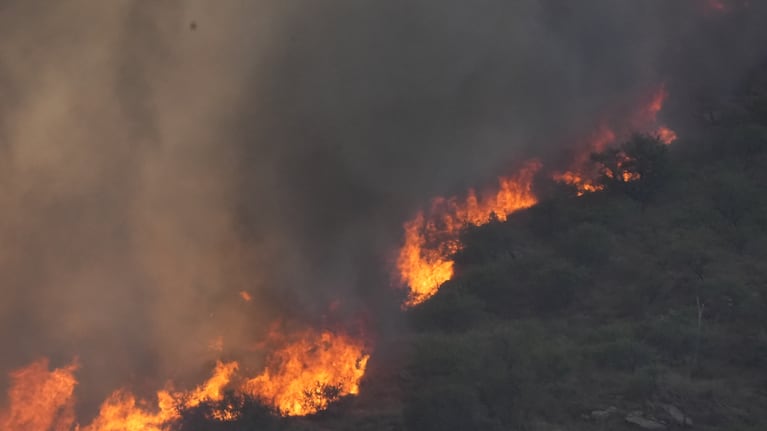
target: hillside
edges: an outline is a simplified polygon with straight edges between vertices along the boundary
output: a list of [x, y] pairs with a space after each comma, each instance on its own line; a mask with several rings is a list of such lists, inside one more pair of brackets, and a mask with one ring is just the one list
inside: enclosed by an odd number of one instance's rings
[[[767, 265], [767, 117], [759, 98], [741, 102], [738, 109], [719, 113], [717, 121], [703, 123], [698, 138], [682, 140], [667, 148], [651, 137], [637, 136], [623, 146], [624, 153], [631, 155], [642, 178], [628, 182], [602, 177], [603, 191], [575, 197], [573, 192], [553, 185], [545, 201], [507, 220], [467, 230], [463, 236], [464, 247], [456, 256], [457, 274], [431, 300], [409, 313], [418, 336], [407, 371], [404, 422], [408, 430], [526, 429], [537, 430], [611, 430], [690, 426], [703, 430], [762, 430], [767, 422]], [[603, 168], [616, 160], [615, 150], [592, 156], [592, 162]]]
[[[702, 117], [693, 138], [682, 138], [669, 147], [653, 136], [636, 135], [621, 146], [591, 156], [602, 190], [580, 196], [573, 188], [549, 182], [538, 191], [543, 198], [537, 205], [501, 220], [464, 230], [461, 249], [454, 257], [457, 273], [434, 297], [405, 313], [409, 330], [383, 340], [373, 356], [359, 396], [346, 398], [316, 416], [278, 419], [255, 402], [235, 423], [207, 423], [205, 409], [189, 412], [181, 430], [353, 430], [357, 431], [574, 430], [637, 430], [641, 429], [762, 430], [767, 420], [767, 267], [767, 116], [765, 92], [753, 86], [730, 107]], [[619, 165], [631, 175], [613, 175]]]

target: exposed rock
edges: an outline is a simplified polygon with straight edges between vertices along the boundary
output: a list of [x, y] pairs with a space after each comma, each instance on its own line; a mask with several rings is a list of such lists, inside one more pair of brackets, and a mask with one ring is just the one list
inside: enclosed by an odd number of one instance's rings
[[691, 418], [687, 416], [677, 407], [673, 405], [669, 404], [662, 404], [661, 407], [677, 424], [685, 426], [692, 426], [693, 422]]
[[643, 412], [631, 412], [625, 418], [626, 422], [639, 426], [643, 429], [650, 430], [661, 430], [666, 429], [666, 425], [656, 420], [644, 417]]

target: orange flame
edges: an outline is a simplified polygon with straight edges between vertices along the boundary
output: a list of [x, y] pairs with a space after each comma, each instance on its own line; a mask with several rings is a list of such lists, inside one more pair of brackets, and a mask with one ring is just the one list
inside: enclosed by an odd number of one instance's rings
[[512, 213], [535, 205], [537, 201], [532, 189], [534, 176], [542, 166], [538, 161], [530, 161], [515, 176], [507, 178], [499, 178], [499, 187], [497, 193], [480, 200], [474, 190], [469, 190], [466, 198], [462, 201], [455, 197], [449, 199], [439, 198], [435, 199], [428, 217], [423, 212], [419, 212], [416, 217], [404, 224], [405, 236], [404, 244], [399, 252], [397, 264], [401, 281], [410, 289], [404, 307], [410, 307], [420, 304], [434, 295], [442, 284], [453, 276], [453, 262], [450, 256], [460, 249], [459, 236], [461, 229], [467, 225], [482, 225], [488, 223], [494, 215], [503, 222]]
[[294, 341], [277, 350], [268, 359], [267, 368], [263, 373], [247, 381], [244, 386], [245, 391], [277, 409], [283, 416], [300, 416], [315, 413], [327, 408], [330, 403], [343, 396], [358, 394], [360, 382], [365, 373], [367, 362], [369, 358], [362, 343], [348, 336], [325, 331], [319, 333], [309, 329]]
[[665, 101], [668, 97], [668, 93], [664, 84], [654, 93], [650, 103], [648, 105], [644, 110], [647, 116], [648, 120], [655, 121], [657, 117], [657, 115], [663, 108]]
[[678, 139], [677, 133], [674, 131], [662, 125], [657, 131], [657, 135], [660, 141], [667, 145], [669, 145]]
[[123, 389], [112, 394], [102, 405], [98, 416], [91, 425], [85, 427], [83, 431], [167, 431], [167, 423], [176, 417], [176, 412], [172, 407], [173, 403], [171, 399], [167, 398], [167, 392], [158, 392], [158, 403], [161, 407], [158, 412], [151, 412], [147, 402], [138, 402], [133, 394]]
[[[174, 392], [170, 390], [162, 390], [157, 392], [157, 401], [154, 409], [147, 401], [138, 401], [133, 394], [125, 390], [119, 390], [115, 392], [102, 404], [99, 415], [89, 426], [85, 427], [82, 431], [167, 431], [172, 421], [178, 419], [180, 410], [196, 407], [205, 401], [220, 401], [223, 397], [223, 390], [230, 382], [238, 367], [236, 362], [226, 363], [218, 362], [212, 376], [204, 383], [193, 390], [186, 392]], [[214, 412], [216, 418], [228, 418], [232, 416], [231, 412]]]
[[[404, 224], [404, 244], [399, 251], [397, 266], [401, 282], [408, 287], [408, 295], [402, 307], [413, 307], [431, 298], [443, 283], [451, 279], [454, 273], [454, 263], [450, 257], [462, 247], [459, 241], [460, 230], [467, 225], [481, 225], [489, 222], [493, 213], [502, 222], [515, 211], [535, 205], [538, 201], [532, 191], [534, 175], [542, 166], [537, 162], [531, 162], [513, 178], [501, 178], [499, 190], [495, 196], [480, 200], [473, 189], [469, 191], [465, 200], [436, 198], [429, 213], [420, 212], [411, 220]], [[621, 128], [616, 128], [606, 122], [601, 125], [588, 141], [585, 150], [576, 157], [571, 168], [563, 172], [556, 172], [551, 176], [555, 181], [575, 186], [578, 196], [605, 188], [596, 181], [600, 172], [590, 169], [589, 156], [592, 152], [603, 151], [619, 137], [627, 136], [630, 131], [656, 129], [656, 134], [664, 143], [670, 143], [677, 139], [676, 133], [667, 127], [658, 124], [657, 117], [661, 111], [668, 96], [665, 85], [660, 85], [640, 106]], [[624, 182], [639, 180], [639, 175], [622, 168], [619, 173], [601, 172], [608, 176], [617, 174]]]
[[583, 175], [575, 172], [567, 171], [560, 173], [555, 173], [552, 178], [557, 182], [569, 185], [575, 187], [577, 196], [582, 196], [587, 193], [595, 192], [604, 189], [604, 186], [600, 184], [596, 184], [593, 179], [587, 178]]
[[73, 375], [78, 366], [74, 363], [65, 367], [49, 371], [49, 363], [47, 359], [41, 359], [25, 367], [11, 373], [11, 386], [8, 392], [10, 405], [7, 411], [0, 413], [0, 421], [3, 430], [12, 431], [70, 431], [75, 421], [74, 412], [74, 391], [77, 381]]
[[[585, 151], [575, 158], [569, 170], [562, 172], [556, 172], [551, 176], [554, 181], [575, 187], [577, 196], [582, 196], [587, 193], [595, 192], [604, 189], [603, 185], [597, 183], [597, 177], [601, 173], [589, 168], [589, 154], [602, 151], [615, 142], [618, 136], [627, 136], [630, 131], [641, 130], [649, 131], [655, 128], [655, 134], [660, 141], [668, 145], [676, 141], [678, 137], [676, 133], [665, 125], [658, 125], [657, 116], [662, 110], [668, 95], [665, 85], [661, 85], [634, 114], [618, 134], [612, 127], [602, 124], [598, 130], [589, 141]], [[640, 179], [638, 174], [624, 170], [618, 173], [624, 183]], [[610, 178], [614, 178], [615, 172], [601, 172]]]
[[[49, 372], [47, 359], [42, 359], [10, 374], [12, 383], [9, 393], [10, 407], [0, 413], [0, 425], [4, 431], [170, 431], [184, 410], [196, 407], [206, 402], [223, 401], [226, 387], [254, 396], [271, 405], [285, 416], [307, 415], [326, 409], [332, 402], [346, 395], [356, 395], [369, 358], [363, 343], [346, 335], [306, 330], [274, 352], [269, 358], [266, 370], [262, 374], [236, 385], [232, 384], [239, 367], [237, 362], [218, 362], [210, 377], [202, 384], [189, 391], [176, 391], [169, 387], [157, 392], [154, 400], [142, 400], [126, 389], [117, 390], [102, 403], [98, 415], [90, 424], [83, 426], [76, 423], [74, 411], [75, 364]], [[208, 419], [222, 422], [235, 420], [239, 417], [238, 406], [226, 406], [211, 412]], [[271, 338], [283, 337], [272, 330]]]

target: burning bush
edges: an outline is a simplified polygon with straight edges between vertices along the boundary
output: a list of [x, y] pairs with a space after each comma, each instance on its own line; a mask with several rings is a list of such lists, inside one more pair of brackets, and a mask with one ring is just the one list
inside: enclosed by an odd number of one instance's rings
[[[180, 410], [180, 417], [173, 426], [173, 431], [267, 431], [279, 429], [280, 420], [278, 411], [264, 404], [259, 400], [253, 397], [231, 391], [227, 391], [221, 400], [204, 402], [192, 408]], [[236, 412], [236, 416], [231, 417], [224, 421], [220, 420], [220, 412]]]
[[617, 148], [611, 148], [591, 156], [592, 161], [597, 164], [600, 175], [598, 181], [607, 191], [620, 191], [645, 204], [653, 197], [666, 181], [669, 174], [668, 165], [668, 147], [657, 137], [646, 135], [637, 134], [621, 146]]

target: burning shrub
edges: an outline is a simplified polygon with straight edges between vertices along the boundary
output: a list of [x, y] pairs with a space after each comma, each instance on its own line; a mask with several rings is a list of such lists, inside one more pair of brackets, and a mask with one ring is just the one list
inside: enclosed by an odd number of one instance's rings
[[323, 410], [342, 396], [358, 394], [361, 379], [364, 374], [369, 356], [365, 351], [364, 343], [344, 334], [336, 334], [329, 331], [319, 332], [307, 331], [299, 337], [285, 344], [271, 355], [268, 361], [266, 370], [261, 374], [247, 381], [245, 385], [246, 392], [275, 407], [283, 416], [299, 416], [313, 414]]
[[[267, 406], [255, 398], [247, 395], [230, 392], [225, 393], [223, 399], [216, 401], [207, 401], [192, 408], [180, 410], [180, 417], [173, 426], [173, 431], [266, 431], [279, 429], [279, 412], [272, 408]], [[221, 412], [231, 415], [222, 419]]]
[[648, 202], [664, 184], [669, 174], [668, 163], [668, 147], [659, 138], [648, 135], [636, 134], [619, 148], [612, 148], [592, 155], [592, 161], [598, 164], [600, 173], [599, 182], [606, 190], [619, 191], [644, 204]]

